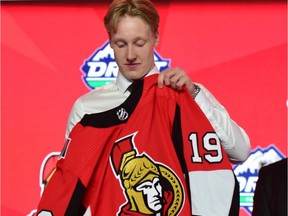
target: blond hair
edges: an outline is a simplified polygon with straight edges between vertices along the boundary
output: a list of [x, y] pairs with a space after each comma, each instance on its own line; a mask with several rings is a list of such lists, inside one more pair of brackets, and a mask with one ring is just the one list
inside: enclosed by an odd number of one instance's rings
[[105, 26], [106, 29], [109, 34], [116, 31], [117, 25], [120, 18], [127, 15], [128, 16], [133, 16], [133, 17], [137, 16], [141, 18], [147, 23], [148, 23], [153, 33], [158, 33], [159, 22], [160, 18], [158, 12], [152, 2], [148, 0], [114, 0], [111, 4], [104, 18], [104, 22]]

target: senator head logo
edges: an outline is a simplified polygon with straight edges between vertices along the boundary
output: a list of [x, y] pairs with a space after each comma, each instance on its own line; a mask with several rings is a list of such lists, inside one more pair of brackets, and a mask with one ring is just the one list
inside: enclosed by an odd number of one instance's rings
[[[93, 54], [87, 59], [84, 62], [80, 69], [83, 73], [83, 80], [85, 84], [89, 89], [93, 89], [102, 86], [115, 79], [117, 75], [118, 71], [118, 67], [115, 61], [113, 49], [110, 46], [109, 41], [106, 41], [101, 47], [97, 48]], [[170, 66], [170, 59], [164, 59], [158, 54], [156, 50], [154, 52], [154, 60], [156, 65], [160, 71], [164, 70]]]
[[131, 134], [116, 141], [110, 155], [110, 163], [115, 175], [123, 189], [124, 189], [123, 194], [126, 198], [126, 202], [119, 207], [119, 211], [117, 215], [157, 215], [161, 216], [168, 215], [175, 216], [180, 214], [184, 201], [184, 191], [181, 182], [176, 174], [166, 165], [153, 160], [150, 156], [143, 152], [142, 155], [138, 152], [134, 138], [138, 132]]

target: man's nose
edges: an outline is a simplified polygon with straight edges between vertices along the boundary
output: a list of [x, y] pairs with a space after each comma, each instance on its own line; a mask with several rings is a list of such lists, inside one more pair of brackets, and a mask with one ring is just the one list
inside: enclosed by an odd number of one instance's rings
[[132, 46], [128, 46], [127, 55], [127, 59], [128, 61], [132, 61], [132, 60], [136, 59], [136, 54]]

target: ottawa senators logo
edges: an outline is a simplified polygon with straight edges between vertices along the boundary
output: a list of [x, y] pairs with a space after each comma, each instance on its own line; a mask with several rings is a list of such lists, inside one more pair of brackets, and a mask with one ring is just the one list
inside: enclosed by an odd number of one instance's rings
[[172, 215], [170, 216], [178, 215], [182, 208], [184, 196], [183, 193], [183, 188], [178, 178], [170, 168], [154, 161], [146, 154], [138, 154], [135, 147], [134, 139], [135, 133], [116, 141], [110, 155], [110, 161], [115, 175], [119, 180], [124, 190], [124, 194], [126, 198], [127, 202], [122, 205], [119, 209], [118, 216], [134, 215], [136, 216], [147, 215]]

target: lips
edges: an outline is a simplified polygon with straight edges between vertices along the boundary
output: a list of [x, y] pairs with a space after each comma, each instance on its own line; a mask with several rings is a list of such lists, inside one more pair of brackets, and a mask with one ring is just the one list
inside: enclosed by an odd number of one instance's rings
[[134, 70], [141, 64], [136, 63], [133, 63], [129, 64], [124, 64], [126, 65], [128, 69], [133, 70]]

